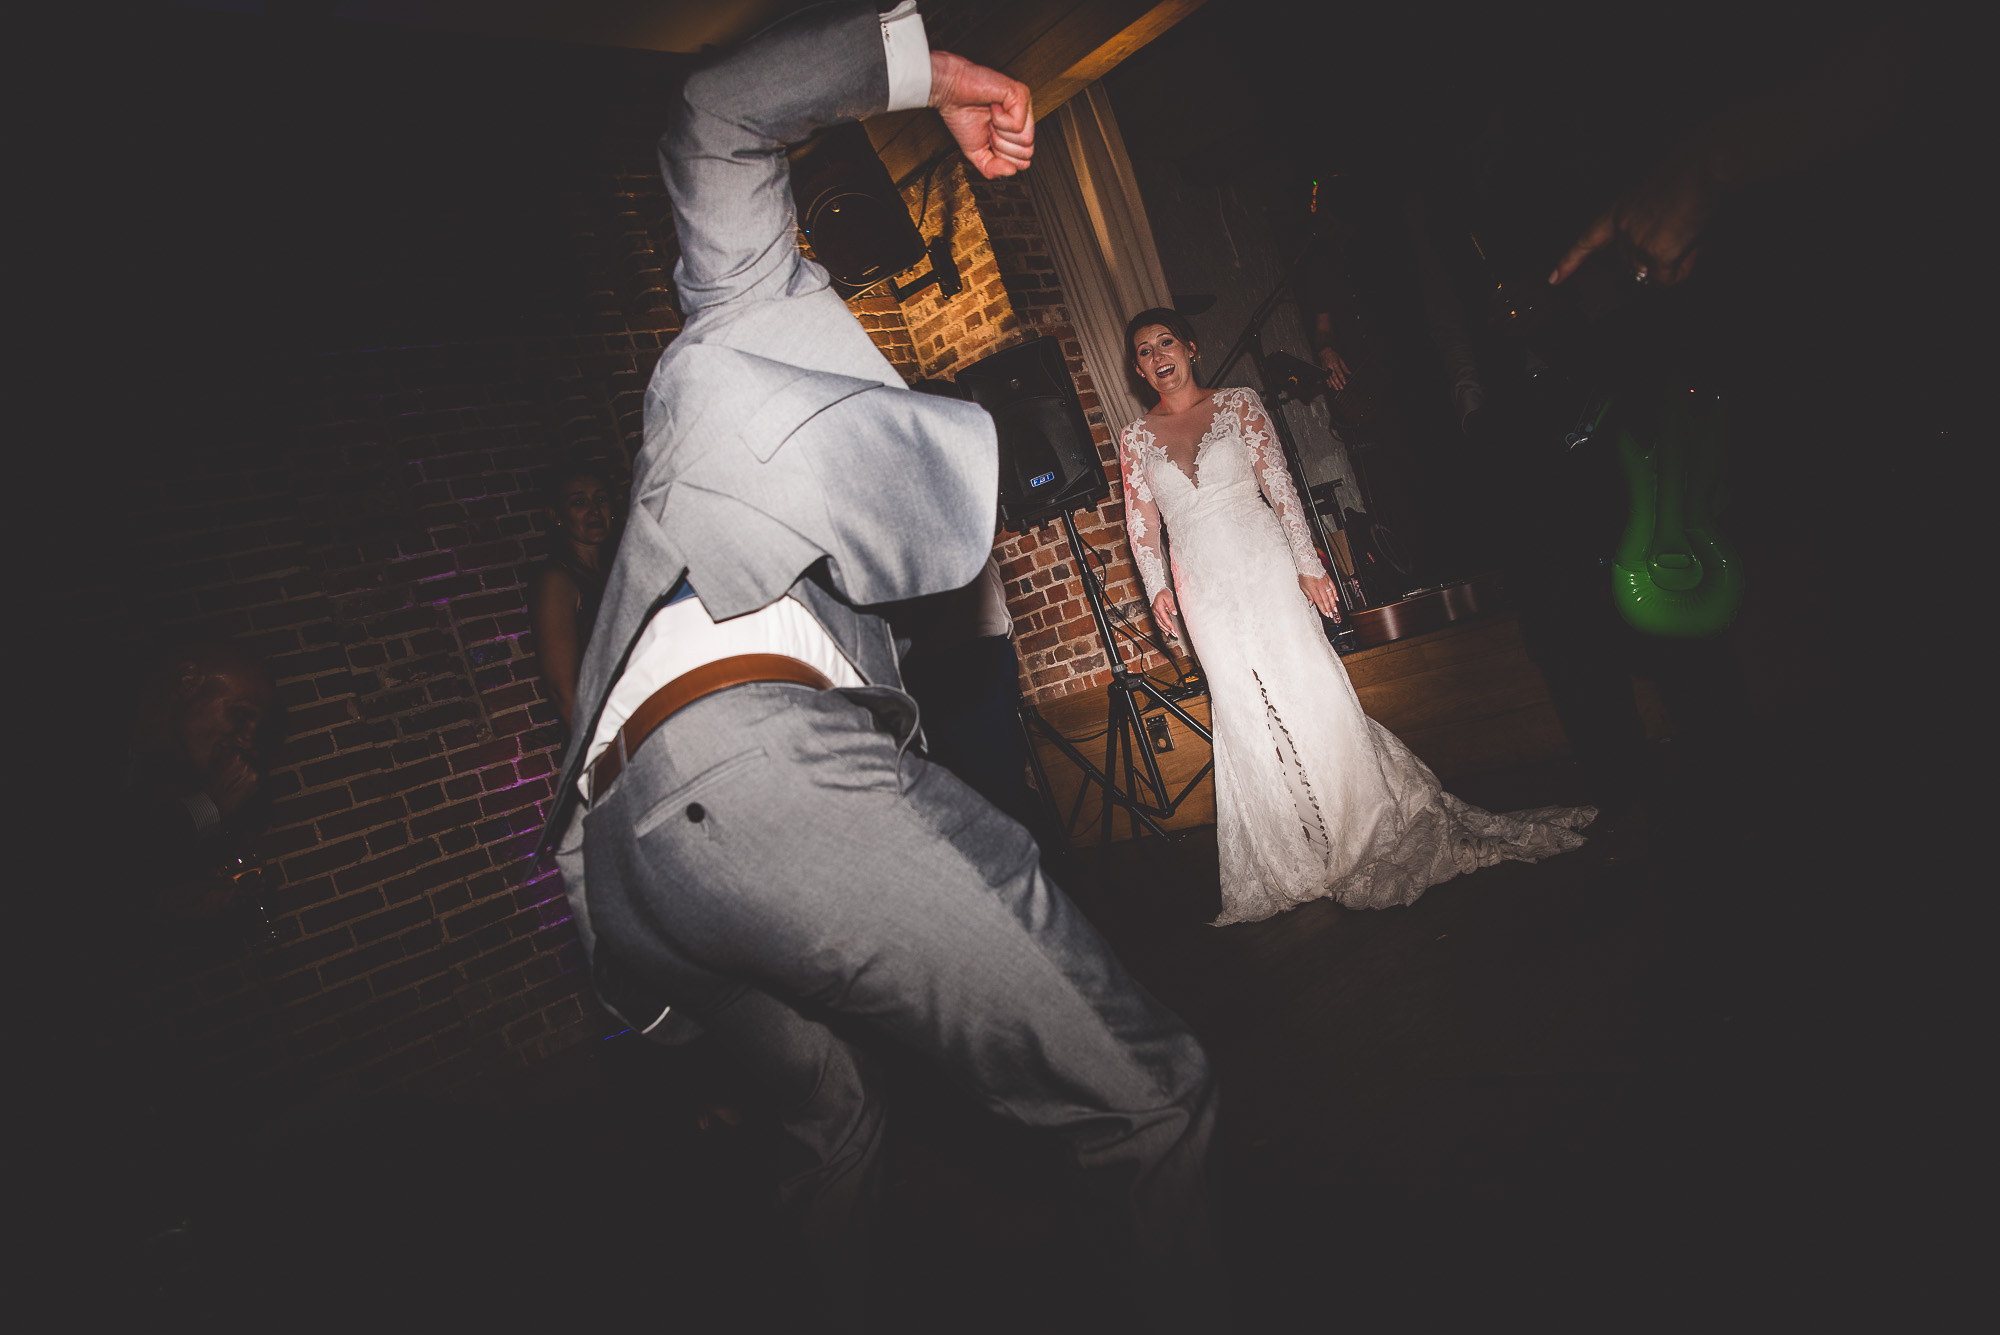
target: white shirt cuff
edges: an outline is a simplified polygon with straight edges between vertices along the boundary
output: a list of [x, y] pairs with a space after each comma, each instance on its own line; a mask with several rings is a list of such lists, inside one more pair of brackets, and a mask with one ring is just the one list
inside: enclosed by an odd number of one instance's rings
[[889, 94], [886, 111], [894, 111], [928, 106], [931, 89], [931, 72], [927, 34], [915, 0], [904, 0], [894, 9], [881, 15], [881, 28], [887, 66]]

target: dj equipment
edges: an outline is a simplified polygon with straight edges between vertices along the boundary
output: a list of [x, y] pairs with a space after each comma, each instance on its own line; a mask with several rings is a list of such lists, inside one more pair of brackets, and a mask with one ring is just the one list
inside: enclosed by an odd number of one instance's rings
[[1109, 496], [1109, 485], [1057, 338], [1037, 338], [985, 358], [959, 371], [956, 384], [993, 417], [998, 435], [1000, 466], [1000, 508], [1003, 524], [1018, 531], [1076, 509], [1093, 509]]
[[842, 297], [850, 297], [920, 263], [928, 252], [932, 262], [930, 273], [908, 285], [890, 284], [899, 302], [935, 282], [946, 297], [963, 290], [947, 231], [927, 246], [861, 124], [850, 121], [828, 127], [792, 151], [791, 182], [799, 222], [815, 259], [827, 269]]
[[1502, 607], [1498, 576], [1491, 573], [1429, 589], [1413, 592], [1391, 602], [1361, 608], [1349, 615], [1359, 648], [1365, 649], [1436, 630], [1455, 621]]

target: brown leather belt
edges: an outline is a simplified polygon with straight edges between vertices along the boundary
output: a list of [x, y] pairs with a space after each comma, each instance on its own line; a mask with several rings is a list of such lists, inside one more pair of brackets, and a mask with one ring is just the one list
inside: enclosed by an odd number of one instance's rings
[[824, 690], [833, 685], [820, 671], [801, 661], [784, 655], [757, 653], [722, 658], [700, 666], [678, 676], [649, 696], [630, 716], [602, 755], [588, 767], [590, 799], [594, 801], [609, 789], [630, 758], [660, 725], [675, 713], [707, 695], [739, 685], [762, 682], [794, 683]]

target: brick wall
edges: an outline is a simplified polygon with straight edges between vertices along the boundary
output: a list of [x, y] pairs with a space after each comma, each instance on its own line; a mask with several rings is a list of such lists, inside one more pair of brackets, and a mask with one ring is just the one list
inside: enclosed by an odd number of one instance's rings
[[[590, 997], [558, 878], [529, 865], [551, 791], [561, 732], [540, 684], [525, 612], [525, 583], [545, 553], [541, 483], [556, 456], [597, 456], [623, 469], [638, 444], [643, 386], [675, 329], [659, 241], [667, 205], [653, 152], [677, 60], [330, 24], [322, 33], [330, 87], [369, 86], [375, 119], [315, 84], [316, 72], [288, 65], [308, 91], [268, 109], [283, 142], [341, 145], [338, 171], [261, 251], [201, 275], [232, 327], [199, 330], [149, 391], [172, 401], [132, 454], [108, 557], [55, 596], [59, 629], [106, 658], [136, 661], [141, 646], [188, 634], [236, 640], [270, 664], [285, 711], [284, 748], [269, 778], [270, 821], [250, 851], [266, 868], [262, 909], [155, 937], [125, 989], [153, 1044], [214, 1082], [304, 1087], [343, 1077], [369, 1089], [418, 1079], [454, 1084], [498, 1077], [616, 1027]], [[215, 86], [286, 57], [287, 32], [240, 16], [171, 13], [149, 17], [164, 62]], [[184, 111], [176, 140], [217, 144], [218, 177], [263, 146], [219, 94], [216, 112]], [[275, 272], [288, 283], [272, 301], [257, 290]], [[500, 120], [484, 138], [464, 133], [482, 115]], [[193, 191], [175, 204], [198, 213], [206, 198]]]

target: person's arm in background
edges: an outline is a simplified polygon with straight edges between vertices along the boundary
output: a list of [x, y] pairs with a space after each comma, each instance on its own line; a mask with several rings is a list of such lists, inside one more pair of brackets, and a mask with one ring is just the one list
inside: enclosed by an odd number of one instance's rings
[[1313, 337], [1319, 362], [1328, 374], [1328, 384], [1335, 393], [1343, 391], [1351, 374], [1350, 368], [1334, 345], [1333, 330], [1333, 316], [1329, 311], [1316, 312]]
[[571, 726], [578, 676], [584, 647], [578, 640], [576, 623], [579, 593], [574, 577], [559, 569], [546, 569], [539, 573], [530, 588], [528, 611], [544, 685], [565, 726]]
[[1649, 175], [1625, 192], [1579, 237], [1548, 277], [1551, 284], [1563, 283], [1590, 254], [1613, 245], [1646, 281], [1672, 286], [1691, 273], [1701, 233], [1732, 191], [1805, 168], [1868, 142], [1887, 129], [1900, 105], [1919, 51], [1916, 29], [1893, 22], [1856, 33], [1805, 75], [1722, 111], [1671, 152]]

